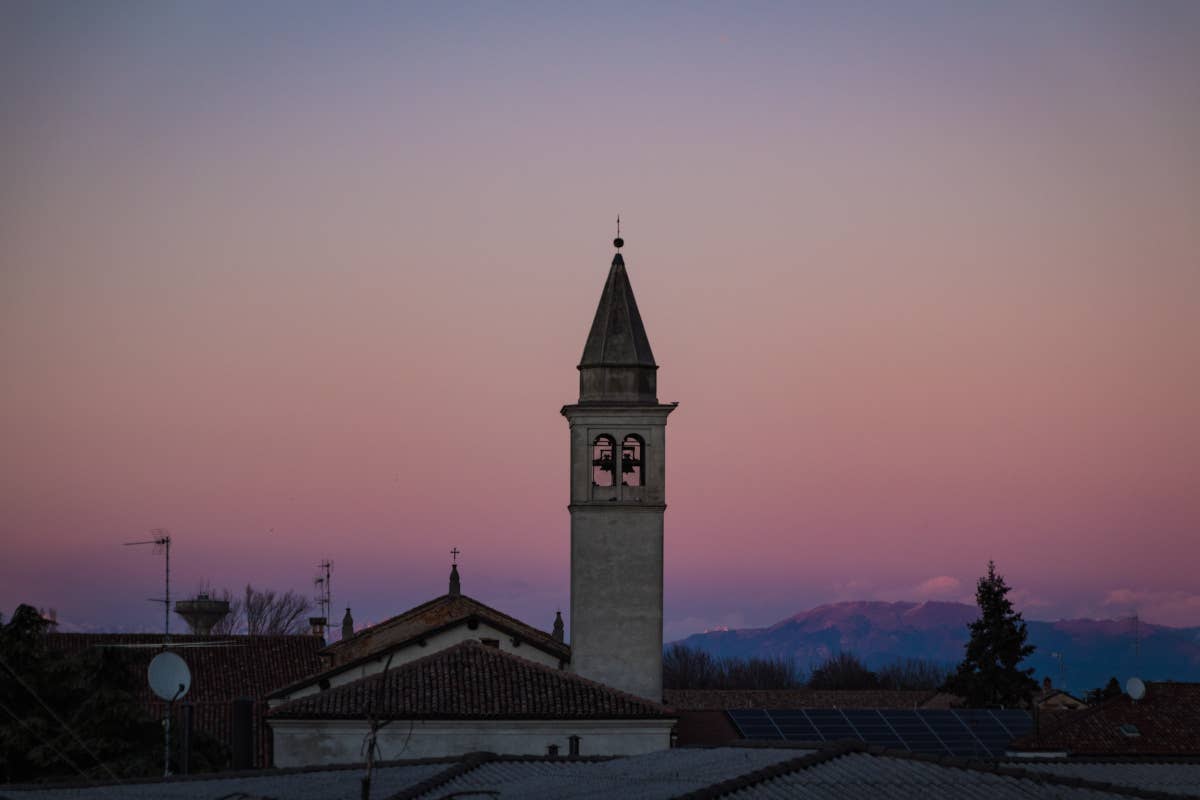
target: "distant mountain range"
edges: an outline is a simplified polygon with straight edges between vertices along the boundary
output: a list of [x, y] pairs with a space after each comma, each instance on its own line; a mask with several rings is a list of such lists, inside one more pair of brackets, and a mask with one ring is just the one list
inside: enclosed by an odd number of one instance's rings
[[[806, 671], [838, 651], [852, 651], [874, 669], [900, 658], [923, 658], [954, 665], [961, 661], [968, 636], [968, 624], [979, 617], [975, 605], [947, 602], [843, 602], [824, 605], [788, 618], [769, 627], [711, 631], [686, 637], [680, 643], [719, 656], [789, 656]], [[1030, 642], [1038, 648], [1026, 663], [1036, 669], [1038, 681], [1049, 675], [1056, 686], [1077, 694], [1102, 685], [1112, 676], [1122, 682], [1134, 675], [1149, 680], [1200, 681], [1200, 627], [1175, 628], [1142, 622], [1135, 627], [1133, 619], [1109, 620], [1077, 619], [1051, 622], [1027, 620]], [[1060, 652], [1064, 671], [1060, 674], [1059, 660], [1051, 654]]]

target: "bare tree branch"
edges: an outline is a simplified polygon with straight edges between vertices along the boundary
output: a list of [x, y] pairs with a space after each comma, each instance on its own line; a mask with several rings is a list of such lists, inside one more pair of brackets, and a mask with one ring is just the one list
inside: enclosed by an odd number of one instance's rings
[[251, 635], [274, 635], [303, 633], [307, 622], [306, 617], [311, 608], [311, 603], [309, 599], [290, 590], [281, 595], [272, 590], [256, 590], [250, 585], [246, 585], [243, 608], [247, 632]]
[[258, 590], [247, 584], [241, 597], [234, 597], [228, 589], [222, 591], [219, 599], [229, 602], [230, 613], [212, 628], [213, 635], [231, 635], [237, 633], [247, 633], [251, 635], [276, 635], [305, 633], [307, 626], [307, 616], [312, 607], [309, 599], [290, 590], [281, 594], [273, 590]]
[[228, 636], [239, 632], [242, 628], [242, 598], [235, 598], [228, 589], [223, 589], [219, 597], [210, 591], [210, 595], [216, 599], [223, 600], [229, 604], [229, 613], [211, 628], [211, 633], [215, 636]]

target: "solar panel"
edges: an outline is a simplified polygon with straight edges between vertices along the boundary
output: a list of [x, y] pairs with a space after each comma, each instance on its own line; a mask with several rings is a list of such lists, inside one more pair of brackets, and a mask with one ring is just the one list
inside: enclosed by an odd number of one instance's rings
[[964, 709], [960, 710], [930, 709], [850, 709], [800, 709], [780, 710], [742, 709], [727, 712], [743, 738], [807, 742], [853, 739], [876, 745], [922, 753], [983, 757], [1002, 757], [1013, 739], [1026, 733], [1032, 728], [1032, 720], [1028, 712], [1017, 710]]

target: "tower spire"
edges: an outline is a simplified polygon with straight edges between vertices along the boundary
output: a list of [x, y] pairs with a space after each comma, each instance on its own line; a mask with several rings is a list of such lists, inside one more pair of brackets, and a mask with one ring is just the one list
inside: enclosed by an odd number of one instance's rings
[[657, 368], [620, 249], [625, 242], [619, 235], [613, 242], [618, 249], [614, 256], [578, 368], [580, 372], [580, 402], [657, 403], [656, 386]]

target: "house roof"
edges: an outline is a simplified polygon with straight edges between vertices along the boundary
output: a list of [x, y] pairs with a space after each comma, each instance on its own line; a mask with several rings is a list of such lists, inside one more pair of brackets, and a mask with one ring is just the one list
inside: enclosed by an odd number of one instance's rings
[[1085, 701], [1061, 689], [1053, 689], [1048, 692], [1045, 692], [1036, 698], [1037, 705], [1068, 705], [1078, 707], [1082, 707], [1088, 705]]
[[[676, 748], [640, 756], [620, 757], [517, 756], [474, 752], [461, 757], [376, 763], [371, 795], [407, 800], [484, 795], [501, 798], [553, 797], [574, 800], [605, 800], [616, 795], [626, 800], [668, 800], [672, 798], [768, 798], [917, 797], [927, 800], [958, 798], [1091, 798], [1135, 797], [1179, 800], [1200, 793], [1200, 761], [1146, 758], [1099, 762], [1095, 760], [997, 764], [960, 759], [923, 757], [834, 742], [818, 748]], [[94, 797], [111, 797], [129, 800], [211, 800], [218, 797], [301, 797], [319, 800], [341, 800], [360, 796], [362, 764], [128, 780], [118, 786], [76, 782], [19, 786], [3, 785], [0, 796], [14, 800], [77, 800]]]
[[[321, 670], [320, 650], [324, 645], [322, 638], [310, 635], [249, 636], [245, 635], [215, 636], [171, 635], [172, 648], [184, 658], [192, 674], [192, 682], [186, 699], [194, 703], [228, 702], [240, 697], [261, 699], [278, 687]], [[47, 633], [45, 642], [53, 650], [70, 654], [96, 647], [113, 647], [126, 649], [137, 668], [142, 670], [161, 649], [162, 634], [90, 633]], [[148, 685], [143, 688], [147, 697], [151, 697]]]
[[853, 797], [919, 797], [923, 800], [957, 800], [965, 797], [995, 800], [1025, 800], [1029, 798], [1095, 800], [1115, 796], [1138, 797], [1169, 797], [1159, 791], [1079, 777], [1032, 771], [1016, 767], [954, 757], [933, 757], [845, 742], [835, 744], [705, 788], [689, 794], [679, 795], [679, 800], [707, 800], [732, 796], [742, 800], [784, 800], [795, 797], [830, 798]]
[[787, 709], [814, 709], [831, 708], [854, 709], [907, 709], [923, 707], [939, 694], [934, 691], [849, 690], [826, 690], [796, 689], [792, 690], [664, 690], [664, 700], [668, 706], [682, 710]]
[[322, 654], [332, 659], [334, 666], [340, 666], [400, 646], [404, 646], [440, 630], [475, 619], [485, 622], [563, 660], [570, 660], [570, 648], [545, 631], [540, 630], [468, 596], [460, 594], [446, 594], [355, 633], [352, 637], [338, 641], [325, 648]]
[[1033, 733], [1014, 742], [1011, 749], [1025, 751], [1064, 752], [1074, 755], [1200, 755], [1200, 683], [1148, 682], [1145, 698], [1135, 701], [1123, 694], [1086, 709], [1066, 712]]
[[578, 758], [517, 757], [477, 753], [464, 759], [459, 769], [445, 773], [396, 795], [392, 800], [410, 800], [455, 797], [475, 797], [479, 792], [505, 798], [573, 798], [577, 800], [607, 800], [618, 797], [628, 800], [667, 800], [730, 778], [796, 758], [804, 752], [791, 749], [714, 748], [708, 749], [677, 748], [643, 755], [593, 760]]
[[[261, 722], [266, 697], [273, 689], [319, 671], [322, 665], [319, 655], [323, 640], [313, 635], [247, 636], [243, 635], [216, 636], [172, 635], [172, 648], [183, 657], [191, 672], [192, 681], [185, 701], [193, 706], [195, 727], [228, 744], [232, 739], [232, 700], [245, 697], [255, 701], [252, 714], [256, 740], [256, 763], [266, 765], [270, 746], [269, 731]], [[119, 648], [128, 654], [131, 669], [136, 673], [139, 700], [153, 717], [162, 717], [165, 704], [151, 692], [145, 678], [148, 663], [161, 650], [162, 634], [137, 634], [47, 633], [47, 647], [63, 653], [72, 654], [99, 647]]]
[[556, 670], [471, 640], [406, 663], [387, 671], [282, 704], [268, 714], [273, 719], [362, 719], [368, 711], [379, 719], [602, 719], [667, 718], [673, 715], [665, 706], [625, 693], [562, 670]]

